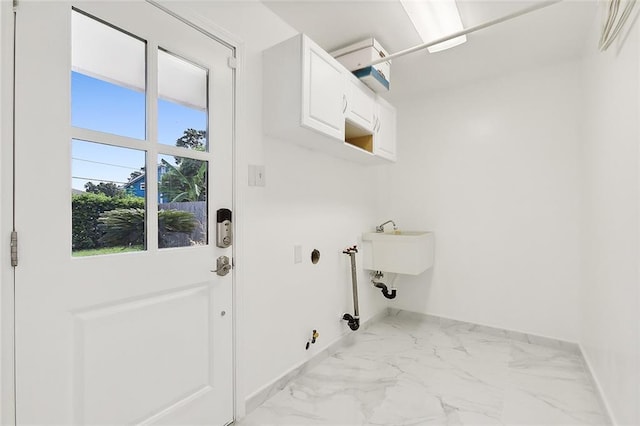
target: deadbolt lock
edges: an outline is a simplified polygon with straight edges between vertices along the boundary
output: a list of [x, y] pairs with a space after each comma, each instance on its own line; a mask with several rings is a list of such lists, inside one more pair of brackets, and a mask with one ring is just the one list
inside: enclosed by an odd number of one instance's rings
[[217, 211], [216, 246], [222, 248], [227, 248], [231, 246], [233, 242], [232, 233], [232, 214], [231, 210], [222, 208]]

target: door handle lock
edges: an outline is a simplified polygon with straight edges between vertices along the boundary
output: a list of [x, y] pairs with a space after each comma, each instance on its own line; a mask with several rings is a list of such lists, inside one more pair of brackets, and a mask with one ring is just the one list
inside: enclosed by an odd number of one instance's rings
[[228, 257], [226, 256], [221, 256], [217, 258], [216, 267], [216, 269], [211, 271], [214, 272], [219, 276], [225, 276], [231, 271], [232, 265], [231, 265]]

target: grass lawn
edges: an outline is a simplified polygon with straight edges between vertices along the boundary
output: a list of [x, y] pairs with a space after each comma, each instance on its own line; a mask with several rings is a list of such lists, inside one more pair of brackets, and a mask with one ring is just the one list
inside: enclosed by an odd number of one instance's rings
[[135, 246], [121, 247], [111, 247], [95, 249], [79, 250], [71, 252], [73, 257], [82, 257], [98, 255], [109, 254], [114, 254], [130, 252], [142, 251], [144, 249], [140, 244]]

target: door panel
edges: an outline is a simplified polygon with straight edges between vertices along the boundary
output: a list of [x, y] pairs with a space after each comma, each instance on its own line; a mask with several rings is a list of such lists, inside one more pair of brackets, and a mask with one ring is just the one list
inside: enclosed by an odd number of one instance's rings
[[[74, 351], [76, 384], [73, 391], [77, 406], [85, 407], [79, 418], [82, 424], [128, 423], [133, 419], [146, 419], [149, 415], [173, 403], [208, 387], [208, 345], [211, 332], [209, 327], [210, 307], [210, 290], [205, 284], [195, 288], [118, 303], [73, 313], [75, 350]], [[119, 365], [116, 371], [103, 367], [109, 365]]]
[[[62, 2], [21, 2], [17, 16], [16, 183], [16, 226], [20, 240], [20, 263], [16, 270], [16, 403], [18, 424], [159, 424], [180, 423], [222, 425], [232, 421], [232, 274], [219, 278], [213, 271], [217, 256], [231, 256], [231, 248], [217, 248], [212, 234], [202, 241], [162, 248], [158, 219], [161, 174], [158, 159], [167, 156], [206, 162], [205, 233], [214, 231], [215, 209], [232, 206], [232, 173], [233, 75], [226, 62], [233, 52], [145, 2], [78, 3], [78, 10], [146, 41], [146, 140], [71, 126], [71, 21], [73, 4]], [[72, 216], [70, 186], [72, 179], [72, 139], [143, 151], [146, 164], [145, 250], [83, 257], [72, 257]], [[158, 139], [158, 84], [157, 69], [158, 47], [205, 68], [209, 77], [204, 98], [208, 100], [208, 150], [196, 150], [159, 143]]]

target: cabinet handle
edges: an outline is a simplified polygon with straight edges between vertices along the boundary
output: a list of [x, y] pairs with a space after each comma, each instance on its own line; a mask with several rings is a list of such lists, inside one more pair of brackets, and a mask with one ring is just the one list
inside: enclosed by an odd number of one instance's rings
[[376, 132], [379, 132], [380, 126], [380, 121], [379, 117], [376, 117], [375, 122], [376, 120], [375, 124], [374, 129]]
[[345, 113], [347, 109], [348, 102], [346, 96], [347, 95], [343, 95], [343, 113]]

